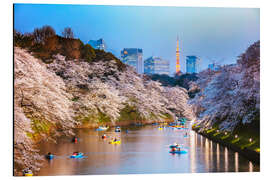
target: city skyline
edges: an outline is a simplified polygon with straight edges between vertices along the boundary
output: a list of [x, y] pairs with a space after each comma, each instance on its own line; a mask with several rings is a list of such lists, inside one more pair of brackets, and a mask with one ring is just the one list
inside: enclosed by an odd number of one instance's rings
[[144, 63], [143, 56], [143, 50], [138, 48], [124, 48], [121, 52], [121, 56], [120, 60], [124, 63], [129, 65], [133, 67], [137, 73], [142, 74], [143, 72], [143, 61]]
[[156, 56], [152, 56], [144, 60], [144, 74], [156, 74], [165, 75], [169, 75], [170, 71], [169, 66], [169, 61], [163, 59], [163, 58]]
[[186, 56], [186, 73], [192, 74], [193, 73], [199, 73], [200, 71], [200, 59], [196, 56]]
[[176, 46], [175, 42], [177, 35], [179, 35], [180, 49], [180, 61], [181, 71], [186, 69], [185, 60], [186, 56], [195, 55], [202, 59], [202, 69], [206, 69], [213, 61], [222, 61], [222, 64], [230, 64], [236, 62], [237, 56], [241, 55], [248, 46], [254, 42], [260, 39], [259, 26], [259, 8], [226, 8], [166, 7], [122, 6], [80, 5], [49, 5], [27, 4], [15, 4], [14, 9], [14, 28], [22, 33], [31, 32], [36, 28], [45, 25], [50, 25], [55, 29], [57, 34], [61, 34], [61, 31], [66, 27], [71, 27], [74, 31], [76, 38], [80, 38], [85, 44], [91, 39], [97, 39], [102, 38], [106, 41], [108, 49], [118, 57], [120, 57], [120, 51], [124, 48], [142, 48], [144, 52], [143, 60], [151, 56], [159, 56], [170, 61], [170, 71], [172, 75], [175, 71], [176, 60], [175, 53]]

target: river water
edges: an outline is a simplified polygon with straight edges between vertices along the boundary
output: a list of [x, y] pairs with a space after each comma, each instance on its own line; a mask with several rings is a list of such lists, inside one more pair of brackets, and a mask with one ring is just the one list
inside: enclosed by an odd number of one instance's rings
[[[76, 143], [72, 143], [69, 137], [59, 138], [57, 144], [47, 142], [40, 145], [40, 153], [43, 154], [50, 152], [56, 155], [54, 159], [46, 162], [38, 174], [39, 176], [60, 175], [75, 175], [108, 174], [139, 174], [162, 173], [185, 173], [218, 172], [246, 172], [259, 171], [259, 166], [242, 157], [239, 153], [231, 151], [227, 148], [215, 143], [193, 131], [185, 130], [174, 130], [171, 128], [165, 128], [161, 131], [155, 126], [148, 125], [140, 127], [129, 127], [127, 132], [123, 128], [121, 133], [115, 133], [113, 129], [106, 131], [106, 135], [110, 137], [119, 137], [122, 142], [120, 145], [112, 145], [108, 143], [110, 138], [103, 140], [101, 137], [105, 131], [96, 131], [92, 129], [81, 129], [76, 132], [80, 140]], [[174, 154], [169, 153], [169, 145], [175, 142], [180, 143], [189, 152], [186, 154]], [[79, 151], [84, 153], [86, 157], [81, 159], [70, 159], [69, 156], [75, 151]], [[187, 131], [189, 137], [183, 137]]]

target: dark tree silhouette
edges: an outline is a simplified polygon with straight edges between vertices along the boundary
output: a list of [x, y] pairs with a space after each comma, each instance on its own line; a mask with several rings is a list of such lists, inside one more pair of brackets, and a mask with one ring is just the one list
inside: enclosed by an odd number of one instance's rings
[[50, 26], [46, 25], [40, 28], [35, 28], [33, 34], [34, 40], [37, 44], [38, 43], [44, 44], [46, 40], [50, 37], [54, 36], [56, 34], [54, 29]]
[[66, 27], [66, 29], [65, 27], [62, 33], [62, 36], [65, 38], [74, 38], [74, 34], [72, 29], [70, 27]]

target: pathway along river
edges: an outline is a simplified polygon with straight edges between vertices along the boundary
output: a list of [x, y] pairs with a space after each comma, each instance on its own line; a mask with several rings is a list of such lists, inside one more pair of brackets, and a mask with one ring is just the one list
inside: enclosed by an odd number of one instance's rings
[[[57, 144], [49, 143], [43, 143], [40, 147], [41, 153], [44, 154], [51, 152], [57, 156], [53, 160], [45, 162], [38, 175], [42, 176], [51, 175], [80, 175], [103, 174], [132, 174], [137, 173], [141, 174], [152, 173], [183, 173], [206, 172], [240, 172], [259, 171], [259, 166], [242, 157], [239, 153], [231, 151], [227, 148], [215, 143], [193, 131], [175, 130], [171, 128], [167, 128], [160, 130], [155, 126], [149, 125], [135, 128], [133, 127], [128, 127], [128, 134], [123, 128], [121, 133], [115, 133], [113, 128], [105, 133], [112, 138], [116, 136], [121, 138], [122, 144], [118, 145], [112, 145], [108, 143], [109, 139], [103, 140], [101, 137], [104, 131], [96, 131], [92, 129], [81, 129], [77, 130], [77, 135], [79, 139], [78, 143], [73, 143], [67, 138], [59, 138]], [[169, 145], [175, 142], [182, 144], [188, 150], [188, 154], [176, 154], [174, 155], [169, 153]], [[79, 151], [84, 153], [86, 157], [82, 159], [70, 159], [69, 156], [75, 151]], [[183, 136], [188, 131], [188, 137]]]

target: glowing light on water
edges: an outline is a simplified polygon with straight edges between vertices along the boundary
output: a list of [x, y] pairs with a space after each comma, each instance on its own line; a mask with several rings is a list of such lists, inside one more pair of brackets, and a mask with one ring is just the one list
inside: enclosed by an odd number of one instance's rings
[[253, 164], [250, 160], [249, 163], [249, 172], [253, 172]]
[[238, 162], [239, 161], [238, 156], [238, 152], [235, 152], [235, 172], [238, 172], [239, 171], [239, 167]]
[[210, 139], [210, 162], [214, 161], [213, 160], [213, 143]]
[[220, 152], [219, 145], [218, 143], [216, 149], [217, 153], [216, 151], [217, 159], [217, 170], [219, 173], [220, 169]]
[[190, 142], [190, 169], [192, 173], [195, 173], [196, 171], [196, 150], [195, 152], [196, 146], [196, 141], [197, 135], [194, 131], [190, 131], [190, 140], [189, 138]]
[[195, 145], [197, 148], [197, 133], [193, 133], [195, 134], [194, 140], [195, 138]]
[[225, 171], [226, 172], [228, 172], [228, 164], [229, 166], [228, 159], [228, 151], [227, 147], [225, 147], [224, 156], [224, 161], [225, 165], [224, 163]]
[[205, 140], [205, 151], [204, 155], [205, 153], [205, 158], [206, 172], [210, 171], [209, 170], [209, 142], [207, 138]]

